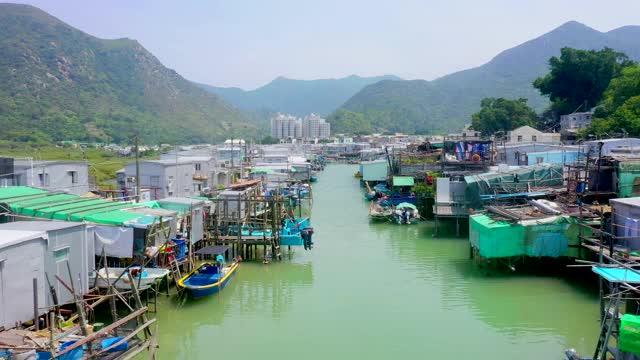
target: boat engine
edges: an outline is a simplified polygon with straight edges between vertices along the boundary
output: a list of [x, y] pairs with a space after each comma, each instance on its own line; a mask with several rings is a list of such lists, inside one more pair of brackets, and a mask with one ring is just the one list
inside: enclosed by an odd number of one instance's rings
[[313, 227], [307, 227], [301, 230], [301, 236], [303, 240], [303, 244], [306, 251], [312, 249], [313, 244], [312, 240], [312, 236], [314, 232], [314, 231]]

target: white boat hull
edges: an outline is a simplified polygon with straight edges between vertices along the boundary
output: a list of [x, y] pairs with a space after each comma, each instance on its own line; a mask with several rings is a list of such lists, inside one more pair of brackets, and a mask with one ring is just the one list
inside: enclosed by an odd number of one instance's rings
[[[95, 286], [99, 288], [109, 288], [109, 283], [113, 284], [127, 268], [109, 268], [108, 277], [107, 274], [106, 269], [102, 268], [96, 273], [94, 270], [89, 276], [89, 284], [92, 286], [95, 282]], [[143, 271], [143, 277], [134, 277], [134, 283], [140, 291], [150, 288], [155, 282], [160, 280], [169, 274], [169, 270], [160, 268], [145, 268]], [[130, 290], [131, 288], [129, 276], [125, 273], [115, 284], [115, 288], [119, 290]]]

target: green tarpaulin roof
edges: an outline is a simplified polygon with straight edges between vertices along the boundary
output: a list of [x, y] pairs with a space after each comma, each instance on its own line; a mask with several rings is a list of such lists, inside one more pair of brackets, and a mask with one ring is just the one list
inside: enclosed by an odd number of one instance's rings
[[251, 171], [251, 173], [258, 174], [267, 174], [274, 173], [274, 170], [269, 168], [261, 168], [259, 169], [255, 169]]
[[136, 219], [145, 218], [140, 224], [152, 223], [155, 218], [141, 213], [125, 212], [121, 210], [138, 206], [160, 207], [156, 201], [138, 204], [127, 202], [117, 202], [100, 199], [85, 198], [70, 194], [57, 194], [38, 189], [26, 187], [0, 188], [0, 201], [8, 204], [11, 211], [17, 214], [26, 216], [68, 221], [87, 221], [101, 224], [121, 226]]
[[393, 179], [393, 186], [414, 186], [415, 182], [414, 183], [414, 178], [409, 176], [394, 176]]
[[99, 213], [87, 216], [85, 218], [86, 221], [103, 224], [119, 226], [123, 224], [146, 216], [145, 214], [117, 210], [114, 211]]
[[0, 188], [0, 201], [2, 201], [6, 198], [9, 198], [22, 196], [40, 194], [45, 194], [49, 192], [39, 189], [29, 187], [19, 186]]
[[202, 196], [189, 196], [189, 198], [199, 200], [209, 201], [210, 199], [208, 197]]

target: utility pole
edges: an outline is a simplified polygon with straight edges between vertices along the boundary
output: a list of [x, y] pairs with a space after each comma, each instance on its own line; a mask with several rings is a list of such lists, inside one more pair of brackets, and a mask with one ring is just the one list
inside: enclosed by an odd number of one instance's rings
[[134, 138], [135, 144], [135, 151], [136, 173], [136, 203], [140, 202], [140, 177], [139, 156], [139, 138], [137, 134]]

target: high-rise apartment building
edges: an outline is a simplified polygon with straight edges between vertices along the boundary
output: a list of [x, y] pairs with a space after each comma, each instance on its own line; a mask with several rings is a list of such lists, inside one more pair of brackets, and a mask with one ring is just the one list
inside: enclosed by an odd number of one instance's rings
[[306, 116], [302, 121], [302, 137], [306, 139], [324, 139], [330, 137], [330, 124], [326, 122], [323, 118], [316, 114], [313, 113]]

